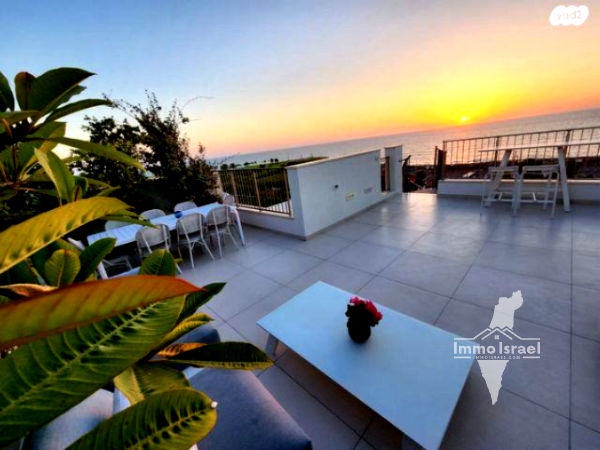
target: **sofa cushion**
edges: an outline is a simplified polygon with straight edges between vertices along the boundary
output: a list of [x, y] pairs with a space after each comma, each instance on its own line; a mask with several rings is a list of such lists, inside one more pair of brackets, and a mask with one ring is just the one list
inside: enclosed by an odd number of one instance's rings
[[198, 448], [208, 450], [237, 450], [241, 449], [250, 450], [278, 449], [283, 450], [307, 450], [313, 448], [310, 439], [294, 420], [281, 406], [260, 382], [252, 372], [242, 371], [229, 371], [213, 369], [203, 369], [191, 378], [190, 382], [194, 388], [205, 393], [214, 401], [218, 402], [217, 411], [217, 424], [207, 437], [198, 443]]
[[94, 428], [100, 423], [110, 417], [112, 413], [113, 399], [113, 394], [103, 389], [101, 389], [68, 411], [25, 439], [22, 450], [63, 450], [79, 438]]

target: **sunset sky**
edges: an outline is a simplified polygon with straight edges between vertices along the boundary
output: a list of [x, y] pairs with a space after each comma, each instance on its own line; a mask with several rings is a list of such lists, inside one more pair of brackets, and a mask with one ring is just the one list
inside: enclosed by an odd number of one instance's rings
[[[554, 27], [549, 24], [550, 11], [562, 2], [536, 1], [440, 1], [418, 2], [378, 0], [348, 1], [215, 1], [115, 0], [93, 1], [19, 0], [2, 9], [5, 48], [0, 57], [0, 69], [10, 80], [21, 69], [38, 75], [51, 68], [63, 66], [80, 67], [99, 74], [87, 82], [89, 97], [104, 94], [134, 102], [143, 101], [145, 88], [155, 92], [165, 107], [177, 98], [182, 105], [194, 97], [202, 96], [187, 105], [184, 112], [194, 120], [184, 128], [193, 142], [202, 141], [211, 156], [265, 150], [309, 144], [490, 121], [600, 106], [600, 0], [587, 1], [591, 16], [581, 27]], [[82, 116], [74, 116], [68, 128], [70, 136], [81, 136]], [[97, 108], [94, 115], [111, 115], [110, 109]]]

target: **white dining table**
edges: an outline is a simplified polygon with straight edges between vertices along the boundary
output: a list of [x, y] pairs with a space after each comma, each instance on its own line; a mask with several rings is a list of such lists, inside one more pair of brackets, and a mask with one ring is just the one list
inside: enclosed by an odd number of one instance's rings
[[[566, 152], [569, 147], [578, 147], [590, 145], [599, 145], [600, 141], [565, 141], [540, 144], [523, 144], [485, 148], [479, 150], [480, 153], [490, 153], [503, 152], [503, 156], [499, 167], [507, 167], [512, 151], [520, 150], [539, 149], [551, 149], [556, 148], [558, 156], [558, 161], [563, 200], [563, 207], [565, 212], [570, 212], [570, 198], [568, 186], [566, 163]], [[501, 181], [502, 177], [492, 180], [493, 189], [497, 188]]]
[[[135, 242], [135, 237], [138, 230], [142, 228], [142, 225], [133, 224], [94, 234], [87, 237], [89, 246], [96, 241], [103, 238], [116, 238], [116, 242], [115, 247]], [[195, 213], [199, 213], [206, 217], [210, 211], [224, 205], [217, 203], [212, 203], [181, 212], [183, 216]], [[163, 224], [168, 226], [170, 230], [175, 230], [178, 218], [171, 214], [150, 220], [151, 224]], [[231, 212], [235, 220], [236, 228], [238, 229], [242, 245], [246, 245], [239, 215], [235, 207], [231, 206]]]

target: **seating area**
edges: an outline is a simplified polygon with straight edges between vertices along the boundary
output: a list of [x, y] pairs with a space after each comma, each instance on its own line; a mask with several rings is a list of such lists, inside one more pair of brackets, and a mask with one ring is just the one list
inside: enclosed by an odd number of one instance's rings
[[[498, 401], [494, 406], [477, 362], [473, 366], [441, 446], [448, 449], [527, 448], [559, 449], [600, 447], [600, 394], [598, 389], [600, 342], [600, 308], [597, 301], [600, 290], [600, 206], [574, 203], [570, 214], [558, 209], [554, 218], [538, 204], [523, 204], [516, 218], [510, 215], [510, 204], [502, 203], [486, 209], [480, 217], [480, 201], [423, 194], [408, 194], [393, 197], [305, 242], [251, 226], [243, 226], [247, 244], [238, 251], [229, 241], [223, 248], [223, 257], [212, 260], [208, 254], [195, 253], [194, 269], [187, 259], [181, 266], [184, 278], [198, 285], [225, 280], [228, 286], [203, 309], [215, 318], [214, 325], [224, 340], [250, 341], [265, 349], [268, 335], [255, 323], [319, 280], [371, 300], [394, 310], [462, 336], [474, 336], [488, 325], [499, 298], [520, 289], [526, 303], [516, 312], [514, 331], [520, 335], [541, 337], [543, 354], [540, 360], [510, 363], [504, 374]], [[274, 366], [258, 373], [258, 379], [310, 438], [315, 449], [398, 449], [403, 439], [399, 431], [283, 345], [279, 345]], [[412, 441], [404, 439], [403, 448], [418, 448]], [[371, 382], [378, 383], [375, 372]]]

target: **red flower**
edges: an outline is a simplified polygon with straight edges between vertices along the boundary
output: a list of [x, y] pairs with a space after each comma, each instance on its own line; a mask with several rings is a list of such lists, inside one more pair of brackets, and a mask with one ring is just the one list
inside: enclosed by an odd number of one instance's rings
[[[377, 308], [373, 302], [369, 300], [362, 300], [355, 296], [356, 297], [351, 297], [350, 302], [350, 306], [357, 307], [367, 312], [372, 319], [372, 326], [377, 325], [379, 321], [384, 317], [377, 309]], [[351, 307], [348, 307], [349, 312], [345, 315], [349, 315]]]

